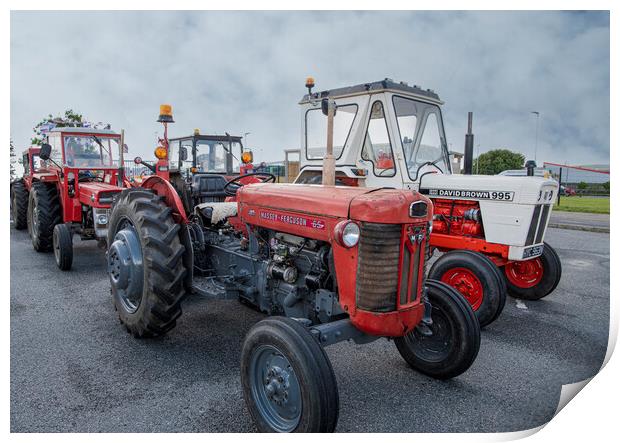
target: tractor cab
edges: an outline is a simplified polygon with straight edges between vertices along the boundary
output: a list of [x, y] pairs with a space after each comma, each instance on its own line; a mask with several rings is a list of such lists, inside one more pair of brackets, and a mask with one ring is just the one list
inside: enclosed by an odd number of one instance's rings
[[148, 167], [155, 175], [145, 180], [152, 183], [159, 178], [171, 185], [177, 198], [181, 200], [185, 213], [192, 213], [197, 206], [215, 202], [221, 202], [235, 197], [237, 188], [246, 184], [266, 180], [275, 181], [275, 177], [270, 174], [255, 172], [252, 163], [253, 157], [251, 151], [244, 151], [242, 137], [229, 135], [202, 135], [197, 129], [189, 136], [168, 139], [168, 124], [174, 123], [171, 105], [161, 105], [158, 121], [164, 125], [164, 135], [154, 153], [158, 160], [155, 165], [146, 164], [139, 156], [133, 161]]
[[227, 135], [203, 135], [197, 130], [190, 136], [169, 139], [169, 166], [171, 172], [178, 171], [185, 176], [204, 173], [217, 174], [231, 176], [245, 173], [247, 169], [252, 169], [250, 151], [243, 151], [242, 137]]
[[325, 138], [327, 119], [322, 111], [321, 104], [324, 99], [334, 100], [337, 108], [334, 118], [333, 147], [337, 173], [337, 184], [373, 187], [392, 187], [418, 190], [421, 176], [428, 172], [451, 174], [450, 162], [440, 107], [443, 103], [433, 91], [386, 79], [381, 81], [314, 93], [310, 91], [301, 99], [303, 141], [302, 168], [296, 183], [320, 183], [320, 173], [326, 148]]

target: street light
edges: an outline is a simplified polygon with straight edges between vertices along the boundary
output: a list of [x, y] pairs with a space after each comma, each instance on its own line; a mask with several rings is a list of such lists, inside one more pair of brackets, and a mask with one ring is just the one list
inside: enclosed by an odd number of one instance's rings
[[530, 113], [536, 115], [536, 124], [535, 139], [534, 160], [536, 163], [537, 159], [537, 143], [538, 133], [539, 121], [540, 113], [537, 111], [533, 111]]
[[246, 145], [246, 149], [248, 147], [247, 142], [247, 135], [249, 135], [252, 133], [250, 132], [246, 132], [246, 134], [245, 132], [243, 138], [244, 140], [244, 144]]

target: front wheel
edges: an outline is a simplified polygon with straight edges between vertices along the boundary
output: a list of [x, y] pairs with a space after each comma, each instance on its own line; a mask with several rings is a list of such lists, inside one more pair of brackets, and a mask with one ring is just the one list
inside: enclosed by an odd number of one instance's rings
[[399, 352], [405, 361], [414, 369], [424, 374], [437, 379], [447, 379], [455, 377], [466, 371], [474, 362], [480, 348], [480, 328], [479, 323], [469, 303], [453, 288], [439, 281], [426, 279], [426, 294], [432, 307], [431, 314], [432, 324], [423, 329], [418, 327], [403, 337], [396, 338], [394, 341]]
[[538, 300], [548, 295], [555, 290], [561, 278], [562, 270], [561, 262], [557, 253], [550, 245], [545, 242], [542, 255], [538, 257], [528, 260], [511, 262], [504, 266], [504, 273], [509, 294], [513, 297], [528, 300]]
[[308, 329], [293, 319], [282, 317], [271, 317], [257, 323], [247, 334], [242, 347], [241, 358], [241, 378], [245, 402], [260, 432], [334, 432], [338, 418], [339, 402], [336, 380], [331, 364], [324, 350]]
[[478, 252], [463, 250], [455, 250], [443, 254], [433, 265], [428, 275], [429, 278], [442, 281], [460, 292], [471, 306], [475, 313], [481, 327], [487, 326], [495, 320], [504, 308], [506, 296], [506, 287], [503, 280], [499, 275], [497, 267], [488, 257]]
[[71, 269], [73, 257], [72, 232], [66, 224], [59, 224], [54, 227], [53, 234], [53, 246], [56, 263], [59, 269], [66, 271]]

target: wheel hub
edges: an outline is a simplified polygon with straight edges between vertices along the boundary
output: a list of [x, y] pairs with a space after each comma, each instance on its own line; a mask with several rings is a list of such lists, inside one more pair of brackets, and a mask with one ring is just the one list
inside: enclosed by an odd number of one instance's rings
[[299, 382], [292, 366], [289, 361], [281, 352], [271, 345], [261, 345], [253, 353], [251, 365], [252, 374], [252, 394], [255, 399], [255, 403], [264, 419], [268, 422], [272, 428], [282, 432], [289, 432], [295, 429], [300, 420], [302, 407], [301, 400], [301, 391]]
[[116, 234], [114, 241], [110, 247], [108, 253], [108, 266], [107, 266], [113, 292], [119, 297], [125, 309], [131, 313], [135, 312], [138, 308], [142, 299], [144, 271], [142, 252], [138, 235], [133, 226], [127, 226]]
[[506, 276], [511, 283], [520, 288], [530, 288], [539, 284], [542, 279], [544, 270], [541, 259], [538, 257], [531, 260], [511, 262], [505, 265], [505, 270]]
[[484, 294], [483, 286], [480, 280], [470, 269], [462, 267], [459, 267], [450, 269], [442, 276], [441, 281], [451, 286], [459, 291], [464, 296], [475, 311], [481, 306], [483, 300]]

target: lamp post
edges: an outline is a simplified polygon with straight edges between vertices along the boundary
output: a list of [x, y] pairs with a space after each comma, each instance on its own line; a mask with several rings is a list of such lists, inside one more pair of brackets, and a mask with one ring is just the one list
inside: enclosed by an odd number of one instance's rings
[[534, 159], [535, 163], [537, 160], [537, 143], [538, 135], [539, 121], [540, 113], [537, 111], [533, 111], [530, 113], [536, 115], [536, 121], [535, 140]]
[[249, 135], [252, 133], [250, 132], [246, 132], [246, 134], [245, 132], [243, 138], [244, 140], [244, 144], [246, 145], [246, 149], [248, 147], [247, 144], [247, 135]]

